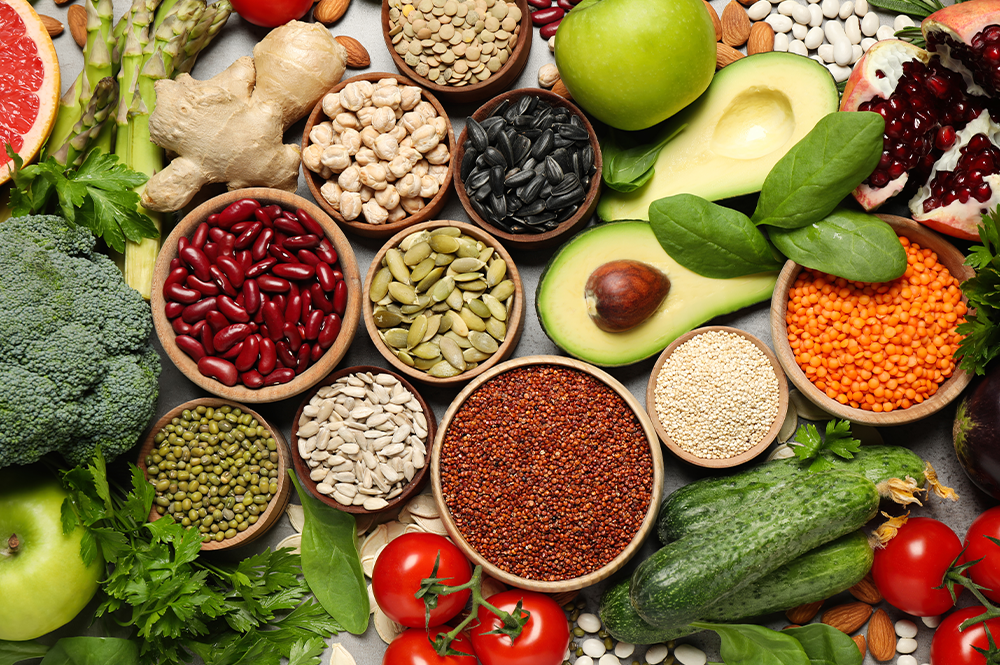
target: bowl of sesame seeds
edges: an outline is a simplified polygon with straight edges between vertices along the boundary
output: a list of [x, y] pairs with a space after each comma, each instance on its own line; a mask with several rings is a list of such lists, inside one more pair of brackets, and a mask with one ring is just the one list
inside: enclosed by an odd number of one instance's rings
[[430, 455], [432, 490], [449, 536], [475, 564], [482, 565], [487, 574], [511, 586], [553, 594], [587, 587], [611, 575], [631, 559], [653, 527], [663, 483], [662, 454], [651, 422], [637, 400], [612, 376], [586, 363], [558, 356], [529, 356], [501, 363], [473, 380], [455, 399], [442, 420]]
[[775, 438], [787, 412], [789, 394], [786, 380], [775, 355], [760, 339], [739, 329], [723, 326], [709, 326], [696, 329], [679, 337], [663, 351], [654, 366], [647, 388], [646, 405], [655, 429], [665, 446], [684, 461], [707, 468], [728, 468], [747, 462], [763, 452]]

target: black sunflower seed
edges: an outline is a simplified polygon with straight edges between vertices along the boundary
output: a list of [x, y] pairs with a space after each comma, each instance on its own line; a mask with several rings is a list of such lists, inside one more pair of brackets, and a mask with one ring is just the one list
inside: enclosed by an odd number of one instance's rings
[[473, 117], [468, 117], [466, 121], [466, 128], [469, 139], [472, 143], [473, 147], [480, 153], [484, 152], [489, 144], [486, 131]]

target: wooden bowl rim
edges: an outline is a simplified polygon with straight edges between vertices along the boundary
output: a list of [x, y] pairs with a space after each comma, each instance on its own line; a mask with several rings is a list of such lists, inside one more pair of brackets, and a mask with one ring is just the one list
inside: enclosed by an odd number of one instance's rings
[[[231, 406], [251, 415], [272, 434], [276, 441], [279, 458], [278, 491], [272, 498], [264, 512], [259, 515], [257, 522], [231, 539], [202, 543], [201, 551], [218, 551], [230, 549], [244, 545], [258, 538], [272, 528], [283, 513], [290, 499], [290, 483], [286, 473], [289, 467], [289, 452], [284, 438], [279, 429], [275, 428], [260, 414], [255, 410], [231, 400], [215, 397], [201, 397], [182, 403], [169, 411], [157, 421], [148, 433], [139, 449], [137, 465], [147, 480], [145, 456], [152, 451], [156, 435], [168, 424], [185, 410], [203, 406], [215, 408], [222, 406]], [[149, 515], [149, 522], [154, 521], [162, 517], [153, 507]]]
[[[295, 413], [291, 428], [290, 441], [295, 444], [290, 454], [295, 472], [299, 480], [317, 500], [333, 508], [356, 515], [374, 515], [384, 513], [400, 507], [426, 486], [430, 464], [431, 447], [427, 443], [433, 442], [437, 429], [436, 419], [433, 411], [423, 397], [405, 377], [390, 369], [375, 366], [359, 365], [338, 370], [313, 387], [302, 400]], [[417, 400], [423, 410], [428, 426], [425, 446], [427, 450], [427, 458], [424, 465], [404, 487], [401, 493], [388, 502], [387, 506], [374, 511], [365, 509], [361, 506], [344, 506], [332, 498], [319, 492], [316, 488], [317, 484], [309, 475], [310, 468], [298, 453], [298, 438], [299, 420], [305, 407], [320, 388], [331, 385], [339, 379], [348, 375], [367, 372], [388, 374], [396, 378]]]
[[[523, 70], [531, 54], [523, 54], [529, 49], [533, 35], [533, 26], [530, 9], [527, 0], [512, 0], [522, 12], [518, 40], [507, 61], [500, 69], [485, 80], [475, 84], [459, 87], [439, 85], [417, 74], [394, 49], [389, 27], [389, 3], [383, 0], [381, 15], [381, 27], [383, 38], [390, 56], [398, 69], [421, 86], [444, 98], [450, 98], [457, 102], [473, 102], [488, 96], [495, 88], [506, 88], [510, 84], [502, 79], [512, 69], [519, 67]], [[514, 73], [513, 80], [519, 75]]]
[[[482, 565], [487, 574], [507, 584], [518, 588], [548, 593], [555, 593], [585, 588], [611, 576], [636, 554], [655, 524], [664, 482], [663, 458], [653, 425], [642, 406], [622, 383], [603, 370], [575, 359], [551, 355], [535, 355], [521, 357], [499, 364], [474, 380], [460, 392], [449, 406], [439, 426], [431, 456], [431, 481], [433, 494], [441, 519], [453, 541], [475, 564]], [[441, 482], [440, 456], [445, 434], [453, 418], [469, 396], [488, 381], [509, 370], [532, 365], [558, 365], [583, 372], [601, 381], [621, 397], [632, 411], [643, 429], [651, 454], [653, 480], [650, 503], [640, 527], [626, 548], [602, 568], [577, 578], [555, 581], [530, 580], [504, 571], [487, 560], [471, 546], [458, 529], [444, 500]]]
[[[938, 412], [953, 401], [970, 383], [972, 375], [957, 367], [952, 376], [940, 385], [936, 393], [925, 401], [907, 408], [880, 413], [845, 406], [830, 398], [810, 381], [798, 366], [787, 338], [786, 318], [788, 292], [803, 267], [789, 259], [781, 270], [772, 298], [770, 317], [771, 333], [778, 359], [792, 383], [805, 397], [822, 409], [840, 418], [874, 426], [892, 426], [912, 423]], [[964, 263], [965, 256], [942, 236], [912, 220], [894, 215], [877, 214], [878, 217], [892, 226], [897, 235], [904, 235], [922, 247], [933, 250], [952, 275], [961, 281], [971, 278], [975, 272]], [[963, 293], [962, 302], [968, 302]]]
[[[539, 234], [514, 234], [506, 232], [483, 219], [473, 208], [461, 177], [461, 168], [453, 170], [454, 187], [466, 213], [476, 224], [501, 241], [525, 249], [530, 249], [550, 246], [564, 236], [574, 232], [592, 216], [599, 200], [601, 191], [601, 177], [603, 162], [597, 134], [588, 118], [576, 104], [548, 90], [537, 88], [523, 88], [508, 91], [492, 99], [477, 109], [471, 117], [480, 122], [489, 116], [498, 105], [507, 100], [515, 100], [528, 95], [534, 95], [552, 105], [567, 108], [581, 119], [590, 136], [596, 170], [591, 180], [584, 200], [574, 215], [550, 231]], [[464, 127], [458, 139], [454, 158], [460, 166], [465, 153], [465, 146], [468, 136], [467, 127]]]
[[[356, 258], [350, 243], [336, 224], [314, 203], [293, 193], [269, 188], [245, 188], [221, 194], [196, 207], [179, 222], [163, 243], [155, 265], [150, 304], [156, 332], [161, 344], [171, 361], [189, 380], [214, 395], [240, 403], [268, 403], [288, 398], [303, 392], [326, 376], [341, 360], [349, 348], [357, 331], [361, 315], [362, 284]], [[265, 204], [276, 204], [304, 209], [321, 225], [337, 253], [348, 289], [348, 304], [337, 339], [318, 361], [287, 384], [251, 389], [239, 384], [230, 387], [200, 373], [194, 360], [180, 350], [175, 343], [176, 334], [164, 311], [163, 283], [169, 271], [169, 262], [177, 256], [177, 242], [182, 235], [187, 237], [211, 214], [219, 212], [232, 203], [245, 198], [253, 198]]]
[[[394, 368], [416, 380], [430, 385], [447, 386], [461, 384], [485, 372], [510, 356], [519, 341], [525, 318], [525, 300], [521, 276], [513, 259], [503, 245], [483, 230], [470, 224], [453, 220], [431, 220], [403, 230], [388, 240], [378, 252], [371, 263], [365, 280], [363, 316], [366, 328], [375, 346], [381, 354]], [[408, 235], [422, 230], [439, 228], [444, 226], [454, 226], [492, 247], [507, 263], [507, 276], [515, 285], [515, 301], [508, 319], [507, 337], [492, 357], [472, 370], [449, 378], [432, 377], [425, 372], [405, 365], [388, 349], [379, 336], [373, 317], [374, 306], [369, 297], [371, 282], [389, 248], [395, 247]]]
[[314, 107], [307, 119], [301, 142], [302, 154], [310, 144], [310, 133], [323, 112], [322, 103], [326, 95], [340, 91], [350, 83], [361, 81], [377, 81], [386, 78], [393, 78], [403, 85], [421, 87], [421, 96], [433, 105], [439, 116], [445, 118], [449, 145], [449, 163], [445, 181], [440, 187], [438, 193], [428, 201], [426, 205], [417, 212], [398, 221], [381, 225], [375, 225], [362, 221], [348, 220], [330, 205], [322, 195], [318, 183], [319, 175], [308, 169], [302, 161], [302, 171], [309, 190], [318, 205], [338, 224], [364, 237], [383, 238], [422, 221], [439, 212], [446, 202], [450, 192], [453, 176], [456, 151], [456, 143], [452, 124], [449, 115], [437, 98], [413, 80], [399, 74], [384, 72], [371, 72], [357, 75], [341, 81], [323, 95]]
[[[652, 370], [646, 392], [646, 410], [660, 439], [668, 449], [683, 460], [694, 465], [706, 468], [731, 468], [752, 460], [766, 450], [775, 439], [786, 417], [789, 403], [789, 390], [784, 372], [774, 352], [761, 340], [752, 334], [738, 328], [717, 325], [697, 328], [677, 338], [661, 352]], [[727, 332], [737, 334], [751, 342], [765, 354], [777, 378], [779, 395], [778, 410], [776, 417], [770, 428], [760, 441], [744, 452], [729, 458], [716, 459], [712, 458], [702, 458], [684, 449], [671, 439], [661, 422], [656, 408], [655, 393], [658, 376], [666, 360], [678, 347], [697, 336], [712, 331]]]

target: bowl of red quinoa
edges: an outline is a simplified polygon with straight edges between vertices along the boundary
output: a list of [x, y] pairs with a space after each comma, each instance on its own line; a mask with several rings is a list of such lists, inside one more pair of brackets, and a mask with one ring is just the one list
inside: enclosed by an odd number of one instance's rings
[[613, 574], [634, 555], [653, 527], [663, 483], [662, 455], [655, 431], [643, 408], [622, 384], [602, 370], [582, 362], [558, 356], [529, 356], [501, 363], [472, 381], [454, 400], [440, 424], [431, 454], [431, 479], [434, 496], [449, 535], [470, 559], [483, 567], [486, 573], [512, 586], [553, 594], [587, 587]]

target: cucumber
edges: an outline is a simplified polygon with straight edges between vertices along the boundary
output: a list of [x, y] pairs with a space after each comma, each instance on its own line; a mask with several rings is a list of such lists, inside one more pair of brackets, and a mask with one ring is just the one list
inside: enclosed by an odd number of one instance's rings
[[[661, 505], [658, 520], [658, 535], [663, 545], [676, 540], [716, 520], [719, 516], [733, 513], [750, 503], [759, 501], [763, 493], [774, 487], [803, 477], [809, 465], [795, 458], [767, 462], [747, 471], [726, 477], [705, 478], [680, 488], [667, 496]], [[908, 449], [896, 446], [864, 446], [852, 460], [845, 460], [828, 451], [823, 451], [822, 455], [839, 469], [851, 471], [864, 476], [876, 485], [890, 478], [912, 477], [921, 486], [925, 485], [924, 460]]]
[[648, 623], [661, 628], [678, 627], [702, 617], [707, 607], [814, 548], [859, 528], [876, 515], [880, 496], [874, 484], [864, 477], [846, 470], [808, 474], [802, 480], [774, 488], [768, 497], [662, 548], [638, 566], [633, 575], [630, 598], [635, 609]]
[[[736, 621], [784, 610], [803, 604], [825, 599], [858, 583], [871, 568], [874, 554], [863, 531], [856, 531], [813, 549], [751, 584], [741, 591], [723, 598], [707, 607], [700, 620], [714, 622]], [[664, 630], [650, 625], [635, 611], [629, 600], [630, 580], [626, 579], [606, 590], [601, 599], [600, 616], [607, 630], [615, 639], [636, 644], [650, 644], [668, 641], [693, 633], [697, 630], [689, 626]]]

